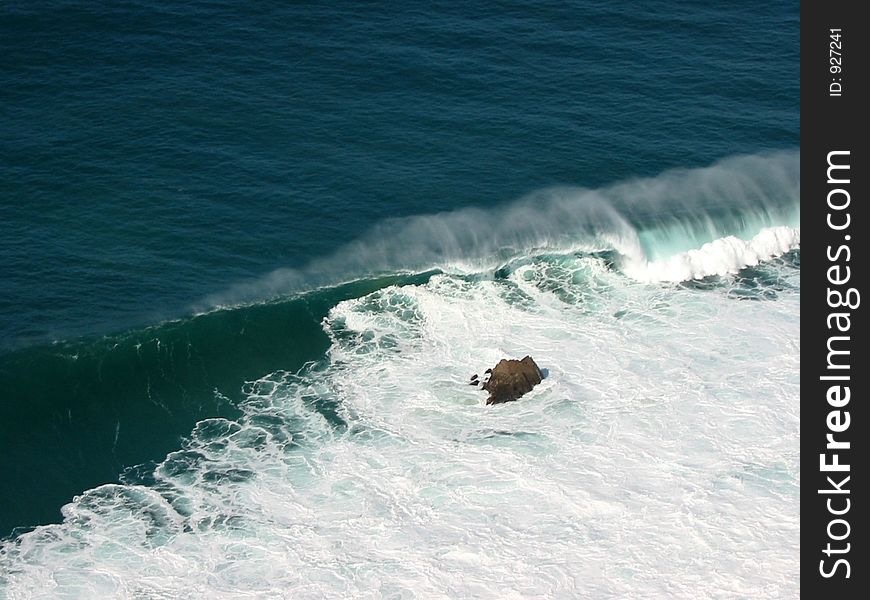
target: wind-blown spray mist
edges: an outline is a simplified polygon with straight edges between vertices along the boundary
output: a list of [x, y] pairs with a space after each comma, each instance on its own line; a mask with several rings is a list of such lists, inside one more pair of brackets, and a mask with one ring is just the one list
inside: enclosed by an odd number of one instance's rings
[[[652, 178], [636, 179], [595, 190], [559, 186], [540, 190], [507, 205], [488, 209], [466, 208], [456, 211], [386, 220], [330, 256], [317, 259], [302, 267], [280, 269], [254, 281], [242, 283], [206, 299], [199, 309], [246, 303], [354, 279], [403, 272], [420, 272], [432, 269], [458, 273], [479, 273], [496, 268], [514, 258], [552, 252], [590, 252], [613, 250], [620, 254], [625, 272], [643, 279], [682, 280], [733, 271], [756, 261], [751, 255], [771, 257], [799, 245], [799, 162], [799, 151], [786, 152], [733, 157], [705, 168], [673, 170]], [[697, 269], [682, 260], [676, 273], [659, 264], [647, 271], [644, 265], [680, 254], [727, 236], [748, 241], [765, 227], [791, 227], [776, 234], [777, 246], [768, 251], [734, 252], [733, 243], [721, 243], [706, 251], [715, 254], [718, 247], [732, 256], [720, 268], [697, 264]]]

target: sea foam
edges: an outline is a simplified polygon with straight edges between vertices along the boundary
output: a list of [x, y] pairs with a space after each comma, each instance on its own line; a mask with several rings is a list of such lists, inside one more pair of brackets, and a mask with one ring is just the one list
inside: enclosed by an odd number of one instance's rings
[[[504, 278], [475, 280], [443, 273], [420, 285], [393, 286], [337, 304], [322, 323], [331, 340], [328, 362], [295, 373], [275, 372], [247, 384], [239, 422], [213, 418], [200, 423], [180, 449], [158, 465], [150, 482], [105, 486], [88, 491], [64, 508], [65, 523], [38, 528], [4, 544], [0, 553], [0, 593], [10, 598], [192, 598], [451, 597], [547, 598], [564, 596], [606, 598], [789, 597], [799, 595], [799, 272], [785, 261], [759, 265], [774, 284], [753, 303], [732, 296], [740, 277], [712, 287], [679, 287], [637, 281], [613, 269], [604, 258], [580, 253], [533, 258], [516, 265]], [[502, 357], [529, 354], [549, 373], [544, 382], [518, 402], [486, 408], [481, 392], [466, 381]]]

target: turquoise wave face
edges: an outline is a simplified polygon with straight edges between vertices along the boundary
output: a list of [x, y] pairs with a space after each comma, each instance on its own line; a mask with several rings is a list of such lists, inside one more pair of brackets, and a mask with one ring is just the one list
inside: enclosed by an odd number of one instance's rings
[[425, 280], [421, 277], [399, 277], [355, 283], [283, 301], [206, 314], [94, 340], [73, 341], [29, 348], [0, 355], [0, 387], [4, 392], [0, 406], [0, 478], [7, 483], [0, 488], [0, 535], [7, 535], [11, 529], [58, 521], [60, 507], [85, 489], [116, 480], [124, 469], [164, 457], [205, 417], [237, 418], [243, 383], [278, 369], [298, 370], [310, 361], [321, 361], [330, 342], [319, 322], [336, 303], [387, 285]]

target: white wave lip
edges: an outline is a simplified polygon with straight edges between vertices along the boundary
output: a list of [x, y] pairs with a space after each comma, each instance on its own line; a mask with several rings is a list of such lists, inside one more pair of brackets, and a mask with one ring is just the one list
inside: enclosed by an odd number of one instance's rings
[[758, 265], [762, 262], [781, 255], [800, 247], [800, 229], [786, 226], [764, 228], [750, 240], [742, 240], [734, 236], [719, 238], [700, 247], [666, 259], [646, 262], [636, 259], [628, 261], [623, 268], [625, 273], [635, 279], [648, 282], [681, 282], [713, 276], [733, 275], [746, 267]]

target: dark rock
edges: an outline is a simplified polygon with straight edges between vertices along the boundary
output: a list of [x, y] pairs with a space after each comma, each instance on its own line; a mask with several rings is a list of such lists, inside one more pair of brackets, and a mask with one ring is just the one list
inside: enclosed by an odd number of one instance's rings
[[542, 381], [542, 375], [541, 371], [535, 362], [529, 355], [520, 360], [510, 359], [503, 359], [492, 369], [487, 369], [486, 373], [491, 375], [481, 388], [489, 392], [489, 396], [486, 401], [487, 405], [507, 402], [516, 400], [531, 390], [536, 385]]

